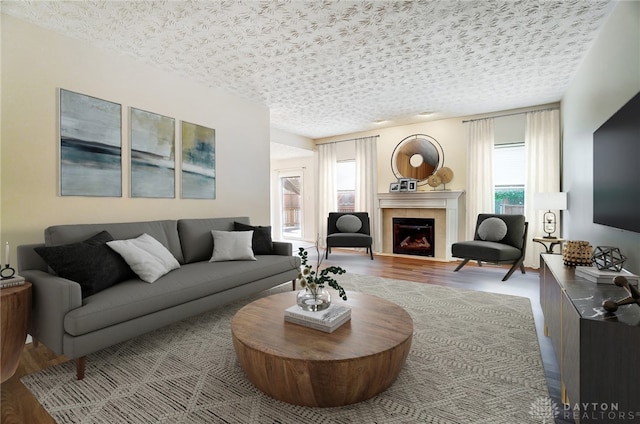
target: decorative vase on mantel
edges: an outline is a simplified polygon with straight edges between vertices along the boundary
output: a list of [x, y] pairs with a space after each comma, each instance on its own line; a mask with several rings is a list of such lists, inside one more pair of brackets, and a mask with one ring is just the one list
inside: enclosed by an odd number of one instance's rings
[[308, 287], [299, 291], [297, 295], [297, 305], [304, 310], [315, 312], [327, 309], [331, 303], [331, 297], [329, 291], [322, 287], [317, 287], [313, 290]]

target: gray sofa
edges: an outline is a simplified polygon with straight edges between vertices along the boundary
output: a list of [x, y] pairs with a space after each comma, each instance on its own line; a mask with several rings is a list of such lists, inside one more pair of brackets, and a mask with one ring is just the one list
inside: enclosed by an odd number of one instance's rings
[[[209, 262], [213, 248], [212, 230], [233, 231], [235, 222], [250, 224], [247, 217], [169, 220], [125, 223], [62, 225], [50, 227], [45, 230], [45, 243], [18, 246], [18, 272], [33, 284], [33, 299], [32, 320], [29, 332], [35, 341], [43, 343], [55, 353], [76, 360], [78, 379], [83, 379], [86, 355], [162, 327], [292, 280], [294, 287], [300, 264], [300, 258], [292, 256], [292, 247], [290, 243], [273, 242], [273, 255], [255, 255], [256, 261], [239, 261]], [[147, 233], [164, 245], [182, 266], [161, 277], [151, 285], [137, 278], [131, 278], [83, 298], [80, 284], [57, 276], [35, 250], [39, 246], [60, 246], [81, 242], [105, 230], [116, 240], [131, 239]]]

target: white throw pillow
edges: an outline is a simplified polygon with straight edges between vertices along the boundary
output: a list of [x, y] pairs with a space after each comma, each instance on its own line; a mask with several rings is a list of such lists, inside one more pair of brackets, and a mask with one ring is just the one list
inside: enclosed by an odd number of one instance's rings
[[252, 243], [253, 231], [226, 231], [212, 230], [214, 248], [210, 262], [241, 260], [256, 260], [252, 248]]
[[171, 253], [161, 243], [151, 236], [145, 233], [134, 239], [110, 241], [106, 244], [123, 257], [123, 258], [135, 273], [144, 281], [151, 283], [155, 282], [159, 278], [172, 270], [180, 267], [179, 263]]

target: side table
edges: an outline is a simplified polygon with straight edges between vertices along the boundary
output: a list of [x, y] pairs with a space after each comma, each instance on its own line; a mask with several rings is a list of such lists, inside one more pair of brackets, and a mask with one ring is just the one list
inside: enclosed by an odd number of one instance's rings
[[7, 288], [0, 289], [1, 305], [0, 303], [1, 319], [1, 354], [0, 358], [1, 368], [0, 367], [2, 384], [11, 377], [12, 377], [16, 370], [25, 344], [32, 306], [31, 302], [32, 290], [31, 283], [26, 282], [23, 285]]
[[566, 239], [558, 238], [533, 237], [533, 241], [543, 245], [546, 251], [545, 253], [549, 254], [553, 254], [554, 252], [554, 247], [557, 245], [561, 245], [565, 240]]

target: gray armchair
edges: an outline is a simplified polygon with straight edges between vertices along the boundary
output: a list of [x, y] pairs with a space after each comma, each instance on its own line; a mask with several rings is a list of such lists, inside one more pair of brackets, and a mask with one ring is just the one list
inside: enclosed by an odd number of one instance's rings
[[477, 220], [474, 240], [460, 242], [452, 244], [452, 257], [463, 258], [463, 262], [453, 271], [458, 271], [471, 260], [477, 261], [480, 267], [482, 262], [501, 264], [506, 263], [512, 263], [511, 267], [502, 280], [506, 281], [518, 267], [525, 273], [523, 262], [525, 254], [528, 225], [523, 215], [485, 214], [480, 214]]
[[327, 259], [332, 247], [344, 247], [365, 248], [368, 253], [373, 261], [372, 246], [372, 238], [370, 234], [370, 224], [369, 217], [367, 212], [356, 212], [348, 213], [330, 212], [328, 219], [326, 243], [327, 248], [325, 254]]

